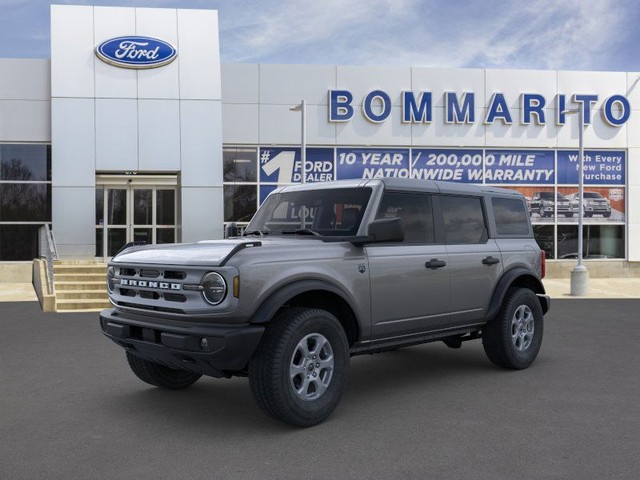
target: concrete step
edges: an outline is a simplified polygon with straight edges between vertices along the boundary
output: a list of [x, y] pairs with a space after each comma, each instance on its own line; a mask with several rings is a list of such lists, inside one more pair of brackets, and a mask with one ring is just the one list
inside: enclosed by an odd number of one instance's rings
[[75, 290], [100, 290], [106, 292], [106, 275], [102, 280], [98, 281], [77, 282], [71, 281], [56, 281], [55, 284], [56, 292], [60, 291]]
[[54, 275], [61, 274], [99, 274], [106, 275], [107, 271], [107, 265], [54, 265]]
[[108, 300], [106, 288], [101, 290], [60, 290], [56, 291], [56, 299], [73, 299], [84, 300], [91, 299], [104, 300]]
[[107, 300], [87, 299], [83, 300], [79, 299], [56, 299], [56, 312], [67, 311], [85, 310], [89, 311], [94, 310], [99, 310], [112, 307], [111, 303]]
[[54, 280], [56, 284], [59, 282], [79, 282], [83, 283], [88, 282], [97, 282], [99, 281], [106, 282], [106, 273], [86, 273], [82, 274], [78, 273], [55, 273], [54, 276]]

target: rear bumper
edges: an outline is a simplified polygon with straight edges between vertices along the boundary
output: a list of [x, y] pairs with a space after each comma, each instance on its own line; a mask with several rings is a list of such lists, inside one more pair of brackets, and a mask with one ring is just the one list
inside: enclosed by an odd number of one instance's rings
[[215, 377], [221, 377], [231, 372], [243, 371], [255, 350], [264, 332], [264, 326], [245, 325], [216, 325], [188, 324], [184, 326], [166, 325], [145, 317], [128, 314], [124, 316], [112, 308], [104, 310], [100, 313], [100, 325], [105, 336], [132, 353], [150, 361], [174, 368], [187, 370]]

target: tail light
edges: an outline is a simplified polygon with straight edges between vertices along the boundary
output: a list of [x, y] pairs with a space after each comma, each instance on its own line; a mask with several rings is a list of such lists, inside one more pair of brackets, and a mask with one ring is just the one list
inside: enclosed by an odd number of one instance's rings
[[541, 250], [541, 278], [544, 278], [546, 274], [546, 254], [544, 250]]

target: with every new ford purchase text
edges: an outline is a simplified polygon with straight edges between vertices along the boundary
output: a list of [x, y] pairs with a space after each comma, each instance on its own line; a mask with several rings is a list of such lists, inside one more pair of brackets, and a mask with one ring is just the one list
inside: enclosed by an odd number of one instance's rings
[[543, 316], [551, 305], [541, 282], [546, 259], [535, 241], [525, 198], [513, 190], [453, 183], [399, 179], [372, 179], [285, 186], [270, 193], [241, 236], [192, 244], [130, 246], [114, 257], [109, 265], [107, 283], [112, 308], [100, 312], [100, 325], [106, 336], [125, 349], [129, 366], [143, 382], [174, 390], [188, 387], [204, 375], [215, 377], [248, 376], [250, 388], [260, 408], [271, 417], [303, 428], [317, 424], [333, 413], [347, 385], [350, 357], [440, 340], [453, 349], [468, 340], [481, 339], [488, 358], [499, 367], [525, 369], [536, 359], [543, 340]]

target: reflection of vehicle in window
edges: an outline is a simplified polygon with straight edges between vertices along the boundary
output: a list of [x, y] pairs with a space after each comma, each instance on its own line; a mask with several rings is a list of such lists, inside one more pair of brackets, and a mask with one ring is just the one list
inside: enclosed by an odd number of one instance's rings
[[[600, 193], [592, 191], [585, 191], [583, 194], [583, 199], [584, 217], [592, 217], [593, 215], [600, 214], [607, 218], [611, 216], [611, 205], [609, 200], [601, 195]], [[573, 201], [578, 202], [578, 192], [569, 196]]]
[[567, 217], [572, 217], [578, 211], [578, 205], [577, 201], [568, 198], [559, 193], [555, 193], [555, 201], [554, 198], [554, 193], [545, 191], [541, 192], [537, 192], [532, 196], [530, 204], [530, 213], [538, 213], [542, 217], [553, 216], [554, 212], [554, 205], [557, 210], [558, 215], [564, 215]]

